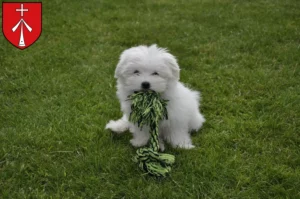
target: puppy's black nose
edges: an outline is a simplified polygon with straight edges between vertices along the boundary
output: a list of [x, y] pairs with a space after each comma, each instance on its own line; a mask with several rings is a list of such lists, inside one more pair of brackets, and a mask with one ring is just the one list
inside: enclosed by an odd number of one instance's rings
[[143, 89], [149, 89], [150, 87], [150, 83], [148, 82], [142, 82], [141, 86], [142, 86]]

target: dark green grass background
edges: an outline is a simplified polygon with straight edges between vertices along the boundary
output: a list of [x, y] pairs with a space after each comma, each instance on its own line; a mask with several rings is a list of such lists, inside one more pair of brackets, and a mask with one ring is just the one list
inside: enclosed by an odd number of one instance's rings
[[[107, 1], [95, 0], [82, 1], [68, 0], [44, 0], [43, 5], [43, 29], [41, 37], [34, 45], [23, 51], [16, 49], [0, 35], [0, 198], [204, 198], [300, 198], [300, 136], [300, 0], [199, 0]], [[181, 69], [181, 80], [190, 87], [203, 92], [201, 109], [207, 120], [203, 128], [191, 137], [197, 147], [192, 150], [167, 149], [168, 153], [176, 154], [176, 163], [169, 178], [159, 180], [143, 175], [131, 159], [136, 150], [129, 145], [130, 134], [117, 136], [103, 130], [105, 125], [110, 119], [118, 119], [121, 115], [115, 92], [114, 70], [120, 53], [125, 49], [138, 44], [155, 44], [166, 47], [178, 58]]]

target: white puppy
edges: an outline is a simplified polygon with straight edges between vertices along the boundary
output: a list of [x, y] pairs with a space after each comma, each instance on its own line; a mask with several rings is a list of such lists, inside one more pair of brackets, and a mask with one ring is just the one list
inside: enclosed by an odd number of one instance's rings
[[199, 102], [200, 96], [199, 92], [193, 91], [183, 85], [179, 80], [179, 75], [180, 69], [174, 56], [168, 53], [166, 49], [159, 48], [155, 45], [148, 46], [143, 46], [133, 47], [124, 51], [121, 55], [119, 62], [115, 71], [115, 78], [117, 78], [117, 95], [120, 101], [123, 117], [116, 121], [110, 121], [106, 126], [106, 128], [118, 133], [128, 130], [133, 134], [133, 139], [130, 140], [131, 144], [136, 147], [146, 145], [150, 137], [148, 127], [144, 127], [142, 130], [128, 121], [131, 110], [131, 102], [127, 100], [128, 96], [136, 91], [150, 89], [160, 93], [164, 99], [169, 100], [167, 105], [168, 115], [168, 119], [161, 122], [159, 129], [160, 148], [164, 151], [164, 146], [163, 141], [167, 141], [174, 147], [179, 147], [187, 149], [194, 148], [189, 134], [193, 130], [197, 131], [202, 125], [205, 120], [199, 111]]

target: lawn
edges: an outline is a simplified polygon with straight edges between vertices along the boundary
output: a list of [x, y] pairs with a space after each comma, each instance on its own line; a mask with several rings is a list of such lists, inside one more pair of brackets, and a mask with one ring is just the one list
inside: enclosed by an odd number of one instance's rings
[[[41, 37], [34, 45], [22, 51], [14, 47], [0, 35], [0, 198], [153, 198], [300, 198], [300, 4], [299, 0], [152, 0], [143, 1], [135, 0], [122, 1], [96, 0], [81, 1], [67, 0], [43, 1], [43, 29]], [[116, 95], [114, 72], [120, 53], [131, 46], [155, 43], [166, 48], [177, 57], [181, 68], [181, 82], [202, 93], [201, 110], [207, 121], [201, 130], [191, 136], [196, 147], [192, 150], [173, 149], [168, 146], [166, 152], [176, 155], [176, 162], [169, 177], [158, 179], [143, 174], [132, 160], [135, 150], [129, 143], [132, 136], [128, 133], [118, 136], [104, 130], [105, 124], [111, 119], [117, 119], [122, 115]]]

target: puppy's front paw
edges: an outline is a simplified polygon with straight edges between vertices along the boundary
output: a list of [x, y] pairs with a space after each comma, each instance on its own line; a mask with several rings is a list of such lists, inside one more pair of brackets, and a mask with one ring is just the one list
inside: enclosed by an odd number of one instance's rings
[[165, 149], [165, 146], [163, 141], [161, 140], [159, 140], [159, 148], [162, 153]]
[[160, 143], [159, 148], [159, 149], [162, 153], [163, 152], [165, 151], [165, 147], [163, 143], [162, 146]]
[[116, 121], [110, 120], [109, 123], [108, 122], [105, 128], [105, 129], [109, 129], [114, 132], [119, 133], [121, 133], [127, 130], [128, 127], [125, 121], [119, 120]]
[[146, 145], [148, 141], [148, 139], [134, 138], [130, 140], [130, 142], [132, 145], [132, 146], [136, 147], [140, 147]]
[[178, 132], [171, 136], [172, 137], [167, 138], [173, 147], [176, 148], [191, 149], [196, 147], [193, 145], [188, 133], [184, 134], [182, 133], [178, 133]]
[[192, 149], [196, 147], [189, 141], [185, 142], [182, 142], [172, 143], [172, 146], [175, 148], [190, 149]]
[[187, 149], [191, 149], [195, 148], [195, 146], [191, 144], [182, 144], [177, 146], [180, 148]]
[[110, 129], [108, 130], [115, 131], [115, 133], [118, 129], [116, 123], [116, 121], [111, 120], [106, 124], [105, 129]]

